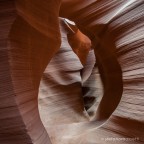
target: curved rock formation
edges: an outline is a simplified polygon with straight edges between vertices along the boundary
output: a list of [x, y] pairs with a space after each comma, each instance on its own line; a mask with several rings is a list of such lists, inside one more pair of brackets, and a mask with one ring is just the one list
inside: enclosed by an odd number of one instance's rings
[[38, 107], [38, 90], [41, 77], [45, 68], [50, 60], [54, 54], [59, 48], [60, 44], [60, 39], [58, 15], [59, 10], [60, 2], [59, 0], [49, 0], [48, 2], [44, 2], [32, 0], [15, 0], [17, 1], [9, 0], [2, 0], [0, 3], [0, 29], [1, 33], [0, 42], [0, 82], [0, 115], [0, 143], [3, 144], [51, 144], [47, 133], [44, 128], [39, 116]]
[[[143, 88], [144, 80], [144, 60], [143, 56], [144, 36], [144, 4], [143, 0], [122, 0], [118, 1], [106, 0], [78, 0], [74, 1], [68, 0], [63, 0], [60, 15], [68, 18], [76, 22], [80, 29], [88, 35], [93, 41], [99, 69], [104, 85], [104, 94], [96, 113], [95, 121], [90, 122], [86, 120], [85, 122], [78, 121], [78, 123], [60, 124], [55, 126], [45, 125], [45, 129], [41, 121], [38, 110], [38, 91], [39, 85], [43, 72], [50, 60], [58, 49], [60, 45], [60, 37], [58, 20], [60, 0], [50, 0], [46, 1], [34, 0], [0, 0], [0, 29], [1, 33], [0, 38], [0, 98], [0, 143], [5, 144], [51, 144], [47, 131], [50, 135], [54, 144], [73, 144], [77, 143], [81, 144], [100, 143], [104, 144], [109, 143], [139, 144], [144, 142], [144, 97], [143, 99], [144, 92]], [[103, 122], [108, 119], [107, 123], [103, 123]]]
[[[122, 71], [123, 91], [121, 101], [116, 110], [111, 116], [110, 118], [101, 128], [89, 131], [89, 130], [80, 136], [77, 136], [77, 140], [81, 143], [143, 143], [144, 128], [143, 111], [144, 113], [143, 100], [144, 102], [143, 95], [143, 68], [144, 62], [142, 57], [143, 53], [144, 37], [143, 33], [144, 21], [143, 23], [144, 17], [143, 15], [144, 11], [144, 3], [142, 0], [138, 1], [133, 0], [125, 1], [110, 1], [112, 0], [104, 1], [106, 0], [96, 1], [92, 0], [88, 2], [84, 1], [73, 1], [70, 6], [68, 0], [66, 4], [67, 9], [67, 13], [64, 13], [65, 5], [62, 5], [61, 14], [64, 15], [70, 19], [75, 21], [81, 30], [89, 35], [93, 41], [97, 43], [95, 49], [96, 55], [99, 62], [99, 68], [103, 65], [106, 71], [102, 70], [101, 73], [103, 75], [105, 92], [110, 89], [110, 94], [114, 94], [112, 98], [108, 95], [107, 99], [104, 95], [102, 99], [106, 98], [103, 108], [99, 107], [102, 115], [106, 112], [112, 112], [111, 105], [118, 104], [120, 98], [120, 94], [117, 98], [117, 93], [121, 94], [121, 84], [120, 79], [115, 79], [121, 77], [120, 72], [114, 73], [119, 69], [115, 69], [115, 63], [117, 61], [120, 65]], [[112, 41], [114, 42], [115, 46], [113, 50], [108, 48], [112, 48]], [[132, 139], [127, 141], [126, 137]], [[126, 139], [121, 140], [118, 138], [125, 138]], [[112, 61], [109, 60], [113, 57], [114, 58]], [[116, 140], [111, 138], [117, 138]], [[115, 58], [115, 62], [113, 61]], [[108, 72], [108, 68], [110, 68]], [[102, 43], [99, 45], [97, 44]]]

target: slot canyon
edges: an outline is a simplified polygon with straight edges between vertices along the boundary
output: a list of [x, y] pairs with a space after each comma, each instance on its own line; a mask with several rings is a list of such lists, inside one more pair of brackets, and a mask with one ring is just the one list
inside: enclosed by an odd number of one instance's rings
[[[42, 0], [0, 0], [0, 144], [144, 144], [144, 0]], [[77, 38], [84, 43], [89, 42], [91, 49], [87, 50], [80, 49], [79, 51], [72, 48], [75, 43]], [[73, 34], [69, 34], [64, 22], [65, 18], [75, 23], [77, 30]], [[78, 41], [81, 48], [85, 47]]]

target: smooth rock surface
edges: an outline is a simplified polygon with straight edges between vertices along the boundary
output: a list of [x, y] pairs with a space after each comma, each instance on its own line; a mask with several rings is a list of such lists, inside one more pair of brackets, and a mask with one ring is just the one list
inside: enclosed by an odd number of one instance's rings
[[[144, 71], [144, 54], [143, 50], [144, 44], [144, 0], [122, 0], [118, 1], [108, 0], [71, 0], [63, 0], [60, 12], [60, 16], [67, 17], [76, 22], [80, 29], [88, 35], [93, 41], [95, 52], [97, 59], [97, 63], [102, 79], [104, 88], [101, 84], [98, 71], [96, 71], [96, 79], [93, 80], [100, 82], [94, 87], [99, 91], [96, 91], [96, 95], [102, 94], [101, 90], [104, 89], [104, 94], [101, 101], [97, 101], [96, 105], [92, 109], [96, 114], [94, 118], [98, 121], [89, 121], [83, 117], [83, 113], [74, 113], [70, 116], [71, 106], [68, 110], [63, 119], [62, 109], [57, 109], [58, 117], [57, 123], [52, 125], [53, 119], [48, 119], [49, 123], [45, 123], [46, 117], [53, 117], [44, 113], [44, 119], [39, 117], [38, 106], [38, 93], [40, 81], [44, 71], [51, 59], [58, 50], [60, 46], [60, 37], [58, 15], [59, 17], [60, 0], [49, 0], [45, 1], [35, 0], [1, 0], [0, 3], [0, 144], [50, 144], [51, 142], [54, 144], [112, 144], [116, 143], [133, 144], [140, 144], [144, 143]], [[75, 109], [82, 110], [79, 100], [77, 104], [73, 101], [75, 105], [80, 105]], [[47, 105], [48, 113], [50, 113], [52, 105]], [[62, 101], [57, 101], [57, 104], [61, 104]], [[73, 105], [71, 99], [69, 99], [71, 105]], [[67, 116], [69, 120], [66, 122]], [[49, 135], [51, 139], [50, 143]], [[40, 113], [42, 113], [40, 108]], [[46, 85], [41, 86], [45, 87]]]

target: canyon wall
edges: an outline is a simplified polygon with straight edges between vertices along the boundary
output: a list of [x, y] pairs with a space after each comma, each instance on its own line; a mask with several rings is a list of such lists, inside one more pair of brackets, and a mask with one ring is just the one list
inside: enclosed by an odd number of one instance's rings
[[[51, 142], [55, 144], [73, 144], [77, 143], [82, 144], [99, 143], [103, 144], [107, 143], [111, 144], [115, 143], [134, 144], [139, 144], [144, 142], [144, 71], [144, 60], [143, 56], [144, 36], [144, 4], [143, 0], [122, 0], [118, 1], [106, 0], [78, 0], [74, 1], [68, 0], [63, 2], [60, 11], [60, 16], [66, 17], [76, 22], [80, 29], [91, 38], [96, 57], [96, 66], [94, 72], [94, 78], [90, 79], [94, 84], [96, 97], [101, 97], [101, 101], [96, 102], [96, 104], [92, 109], [95, 114], [93, 121], [89, 121], [81, 111], [81, 104], [80, 100], [76, 105], [80, 105], [77, 111], [72, 111], [71, 105], [64, 116], [69, 118], [68, 122], [64, 119], [62, 119], [63, 115], [61, 108], [57, 104], [61, 104], [62, 98], [58, 99], [56, 105], [46, 105], [47, 112], [40, 108], [38, 111], [38, 93], [41, 99], [43, 98], [39, 89], [40, 81], [45, 69], [53, 56], [58, 50], [60, 46], [60, 36], [58, 16], [59, 16], [60, 0], [54, 0], [43, 1], [37, 0], [1, 0], [0, 4], [0, 92], [0, 144], [50, 144]], [[56, 113], [51, 114], [52, 106], [56, 108], [59, 116], [57, 121], [51, 118], [56, 117]], [[53, 99], [48, 97], [49, 103], [54, 103]], [[39, 105], [44, 108], [42, 101], [40, 101]], [[41, 88], [46, 88], [46, 85], [41, 85]], [[71, 101], [74, 105], [76, 101]], [[74, 113], [70, 115], [68, 111]], [[103, 85], [100, 84], [102, 79]], [[40, 119], [39, 110], [41, 115]], [[48, 117], [48, 122], [46, 117]]]

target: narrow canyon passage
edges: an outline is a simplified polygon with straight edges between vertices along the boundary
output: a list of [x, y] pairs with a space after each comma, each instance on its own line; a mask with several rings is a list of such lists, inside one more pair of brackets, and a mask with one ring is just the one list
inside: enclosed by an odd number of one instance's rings
[[[144, 0], [122, 0], [118, 1], [110, 0], [78, 0], [74, 1], [70, 0], [50, 0], [46, 1], [34, 0], [1, 0], [0, 3], [0, 144], [81, 144], [122, 144], [140, 144], [144, 143], [144, 51]], [[84, 110], [82, 79], [83, 78], [79, 72], [83, 67], [75, 54], [64, 47], [69, 47], [67, 42], [66, 33], [62, 30], [65, 36], [60, 35], [59, 24], [59, 16], [67, 18], [75, 22], [79, 29], [92, 40], [93, 48], [90, 54], [83, 73], [86, 80], [83, 86], [87, 91], [88, 87], [93, 93], [84, 93], [88, 96], [94, 96], [95, 100], [93, 105], [88, 111]], [[94, 114], [92, 116], [88, 117], [89, 112]], [[60, 52], [60, 44], [64, 49]], [[61, 43], [61, 39], [65, 42]], [[51, 59], [55, 57], [55, 60]]]

